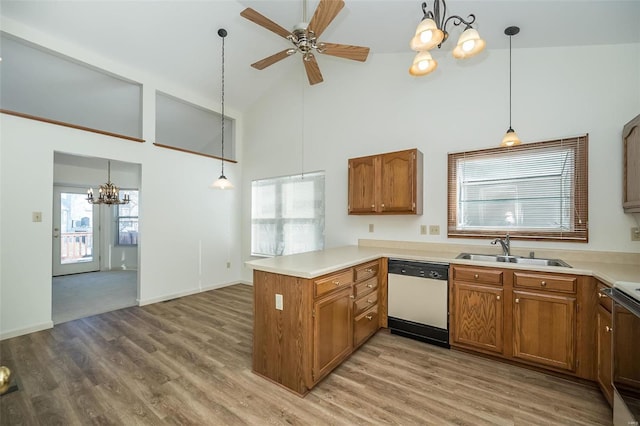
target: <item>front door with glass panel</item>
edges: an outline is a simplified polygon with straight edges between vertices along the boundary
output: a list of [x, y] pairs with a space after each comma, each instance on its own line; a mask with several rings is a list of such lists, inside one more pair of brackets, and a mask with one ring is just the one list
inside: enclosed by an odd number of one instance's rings
[[56, 186], [54, 190], [53, 235], [53, 276], [87, 272], [100, 271], [99, 259], [99, 207], [87, 202], [87, 194], [82, 189]]

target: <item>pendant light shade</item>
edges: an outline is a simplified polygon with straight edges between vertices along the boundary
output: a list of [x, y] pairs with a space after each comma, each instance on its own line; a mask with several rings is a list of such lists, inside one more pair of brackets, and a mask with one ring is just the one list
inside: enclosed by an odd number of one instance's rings
[[503, 147], [508, 147], [515, 146], [521, 144], [521, 142], [517, 134], [513, 129], [511, 125], [511, 109], [512, 111], [511, 103], [512, 97], [511, 92], [512, 82], [511, 59], [512, 48], [511, 47], [511, 42], [512, 36], [518, 34], [520, 29], [516, 26], [512, 26], [505, 29], [505, 33], [509, 38], [509, 127], [505, 135], [502, 140], [501, 145]]
[[426, 75], [434, 71], [437, 67], [437, 61], [434, 60], [431, 55], [428, 51], [417, 52], [412, 65], [409, 70], [409, 73], [414, 76], [421, 76]]
[[470, 27], [469, 26], [461, 35], [456, 46], [453, 51], [453, 56], [457, 59], [464, 59], [469, 58], [479, 53], [484, 50], [486, 44], [484, 40], [480, 38], [478, 31]]
[[221, 152], [221, 165], [222, 165], [220, 177], [210, 185], [210, 188], [217, 189], [233, 189], [234, 187], [224, 174], [224, 126], [225, 122], [224, 103], [224, 69], [225, 71], [224, 60], [225, 56], [224, 49], [224, 39], [228, 34], [226, 30], [222, 28], [218, 30], [218, 34], [222, 39], [222, 54], [221, 95]]

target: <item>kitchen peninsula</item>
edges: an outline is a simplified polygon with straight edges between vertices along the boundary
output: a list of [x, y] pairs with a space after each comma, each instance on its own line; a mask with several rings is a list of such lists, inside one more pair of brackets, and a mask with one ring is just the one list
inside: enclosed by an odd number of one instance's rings
[[[387, 327], [387, 258], [391, 257], [412, 260], [422, 260], [480, 267], [499, 266], [487, 262], [456, 259], [457, 253], [473, 251], [491, 252], [491, 247], [468, 246], [453, 244], [386, 242], [364, 240], [357, 246], [348, 246], [307, 253], [249, 261], [246, 265], [253, 269], [254, 303], [253, 372], [302, 396], [350, 355], [381, 327]], [[613, 253], [608, 257], [600, 253], [562, 251], [562, 258], [574, 268], [564, 268], [548, 266], [528, 266], [526, 270], [544, 273], [579, 275], [595, 289], [592, 277], [611, 286], [617, 281], [640, 281], [639, 254]], [[500, 264], [499, 268], [523, 270], [523, 265]], [[549, 250], [542, 254], [557, 257], [557, 252]]]

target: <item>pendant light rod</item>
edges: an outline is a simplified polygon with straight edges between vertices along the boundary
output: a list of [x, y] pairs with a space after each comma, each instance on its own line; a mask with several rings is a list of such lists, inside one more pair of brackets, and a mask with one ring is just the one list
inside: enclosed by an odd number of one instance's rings
[[506, 147], [514, 146], [520, 144], [521, 142], [518, 136], [512, 127], [512, 36], [518, 34], [520, 30], [518, 26], [509, 26], [504, 31], [505, 35], [509, 36], [509, 127], [505, 135], [502, 140], [501, 146]]

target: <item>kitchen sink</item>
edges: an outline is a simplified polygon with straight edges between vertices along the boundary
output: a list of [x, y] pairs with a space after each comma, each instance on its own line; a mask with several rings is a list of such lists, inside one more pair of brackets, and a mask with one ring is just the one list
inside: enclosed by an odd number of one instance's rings
[[513, 263], [526, 265], [543, 266], [555, 266], [572, 268], [571, 266], [565, 262], [559, 259], [532, 258], [517, 256], [494, 255], [465, 253], [461, 253], [455, 258], [460, 259], [480, 261], [491, 262], [496, 262]]

